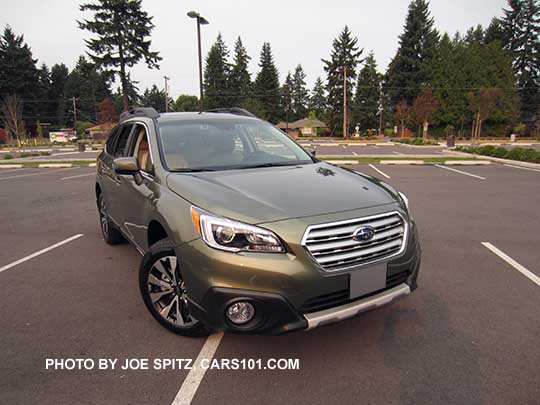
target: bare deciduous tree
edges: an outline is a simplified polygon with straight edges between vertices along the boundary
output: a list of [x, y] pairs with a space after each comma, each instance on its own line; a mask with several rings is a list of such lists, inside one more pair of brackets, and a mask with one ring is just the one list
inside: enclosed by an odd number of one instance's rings
[[2, 107], [3, 119], [5, 127], [8, 133], [8, 138], [10, 142], [14, 135], [19, 145], [25, 131], [24, 126], [24, 122], [22, 118], [23, 104], [21, 99], [16, 95], [8, 95], [3, 98]]
[[410, 116], [410, 108], [405, 99], [403, 99], [396, 105], [395, 120], [399, 123], [401, 128], [400, 135], [400, 136], [404, 136], [405, 123], [409, 120]]
[[481, 134], [482, 124], [497, 107], [502, 95], [502, 90], [498, 88], [481, 88], [479, 91], [469, 92], [468, 96], [469, 100], [469, 108], [475, 115], [473, 122], [473, 126], [471, 138], [473, 140], [479, 139]]
[[427, 141], [427, 133], [429, 124], [429, 120], [433, 114], [438, 108], [438, 101], [433, 95], [431, 88], [427, 88], [414, 100], [412, 110], [418, 124], [421, 124], [423, 128], [423, 139]]

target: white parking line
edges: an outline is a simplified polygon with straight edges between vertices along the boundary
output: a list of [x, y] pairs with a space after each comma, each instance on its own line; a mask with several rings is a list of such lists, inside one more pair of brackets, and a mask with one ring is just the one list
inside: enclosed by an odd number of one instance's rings
[[392, 153], [395, 153], [393, 154], [404, 156], [405, 154], [395, 151], [392, 151]]
[[391, 178], [390, 176], [386, 174], [382, 171], [374, 166], [375, 165], [369, 164], [370, 167], [379, 173], [386, 178]]
[[354, 156], [358, 156], [358, 154], [357, 153], [353, 151], [352, 153]]
[[77, 175], [66, 177], [61, 178], [60, 180], [65, 180], [77, 178], [89, 176], [91, 176], [97, 174], [93, 172], [93, 173], [84, 174], [80, 175]]
[[503, 252], [490, 243], [488, 242], [482, 242], [482, 245], [494, 253], [505, 261], [510, 265], [529, 279], [540, 287], [540, 278], [513, 259]]
[[470, 173], [455, 169], [447, 167], [437, 164], [434, 165], [440, 168], [458, 173], [472, 177], [483, 180], [486, 180], [486, 178], [476, 175]]
[[220, 332], [209, 336], [205, 342], [192, 368], [189, 372], [172, 403], [172, 405], [190, 405], [195, 394], [207, 370], [201, 366], [202, 359], [207, 359], [211, 361], [218, 347], [224, 334]]
[[14, 179], [19, 178], [34, 176], [43, 175], [67, 170], [71, 170], [76, 169], [76, 167], [74, 168], [66, 168], [55, 170], [48, 171], [44, 172], [34, 173], [21, 175], [5, 177], [0, 177], [0, 180]]
[[24, 170], [24, 168], [15, 168], [17, 169], [3, 170], [1, 171], [0, 174], [7, 173], [11, 172]]
[[83, 234], [78, 234], [57, 243], [34, 253], [16, 261], [6, 265], [0, 268], [0, 273], [11, 268], [16, 266], [40, 255], [50, 251], [72, 241], [79, 238], [83, 236]]
[[531, 171], [540, 172], [540, 170], [538, 169], [524, 167], [512, 165], [510, 164], [504, 164], [504, 166], [505, 166], [518, 169], [527, 170]]
[[378, 150], [379, 147], [375, 145], [369, 145], [373, 147], [373, 148], [377, 148]]

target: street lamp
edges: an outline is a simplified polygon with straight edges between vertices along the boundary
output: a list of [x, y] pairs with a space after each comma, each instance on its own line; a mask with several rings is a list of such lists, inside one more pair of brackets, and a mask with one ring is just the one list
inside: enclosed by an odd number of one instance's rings
[[199, 103], [200, 107], [200, 112], [204, 111], [203, 110], [203, 86], [202, 63], [202, 57], [201, 42], [200, 25], [206, 25], [210, 23], [196, 11], [189, 11], [187, 14], [188, 17], [196, 19], [197, 23], [198, 50], [199, 66], [199, 71], [200, 93], [200, 99]]

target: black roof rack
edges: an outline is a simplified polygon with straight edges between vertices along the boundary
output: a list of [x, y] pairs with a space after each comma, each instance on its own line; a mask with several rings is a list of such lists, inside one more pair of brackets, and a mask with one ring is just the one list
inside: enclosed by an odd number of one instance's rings
[[256, 116], [250, 112], [244, 109], [236, 107], [231, 107], [229, 108], [219, 108], [215, 109], [207, 110], [204, 112], [215, 113], [226, 113], [244, 116], [256, 118]]
[[121, 122], [134, 117], [146, 117], [154, 119], [160, 116], [160, 115], [154, 108], [150, 107], [134, 107], [126, 111], [121, 114], [119, 120]]

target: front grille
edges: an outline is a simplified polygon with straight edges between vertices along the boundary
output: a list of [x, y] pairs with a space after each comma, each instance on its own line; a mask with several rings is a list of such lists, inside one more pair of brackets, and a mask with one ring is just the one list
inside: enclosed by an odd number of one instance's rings
[[[406, 223], [398, 212], [394, 211], [389, 213], [337, 222], [310, 226], [304, 235], [302, 243], [317, 263], [326, 271], [330, 272], [374, 262], [394, 256], [402, 252], [406, 241], [407, 227]], [[353, 240], [353, 234], [357, 228], [367, 226], [374, 228], [375, 232], [371, 240], [364, 242]]]
[[305, 302], [300, 309], [301, 313], [309, 313], [316, 312], [346, 304], [358, 300], [365, 298], [371, 295], [376, 294], [384, 290], [392, 288], [405, 282], [410, 274], [409, 270], [404, 270], [404, 271], [394, 274], [386, 276], [386, 285], [383, 290], [375, 291], [360, 297], [358, 297], [352, 300], [349, 297], [349, 290], [343, 290], [332, 293], [321, 295], [310, 299]]

